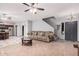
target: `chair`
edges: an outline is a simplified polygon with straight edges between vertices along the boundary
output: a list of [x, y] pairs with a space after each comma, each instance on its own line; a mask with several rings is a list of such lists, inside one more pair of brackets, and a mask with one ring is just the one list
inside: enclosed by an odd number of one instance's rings
[[74, 48], [77, 48], [78, 54], [79, 57], [79, 45], [77, 44], [73, 44]]

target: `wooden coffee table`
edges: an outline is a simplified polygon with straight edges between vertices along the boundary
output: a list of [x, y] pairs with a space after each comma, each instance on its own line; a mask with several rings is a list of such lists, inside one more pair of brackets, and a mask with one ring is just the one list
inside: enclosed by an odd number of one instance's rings
[[24, 38], [22, 38], [22, 45], [31, 46], [32, 46], [32, 39], [31, 39], [28, 37]]

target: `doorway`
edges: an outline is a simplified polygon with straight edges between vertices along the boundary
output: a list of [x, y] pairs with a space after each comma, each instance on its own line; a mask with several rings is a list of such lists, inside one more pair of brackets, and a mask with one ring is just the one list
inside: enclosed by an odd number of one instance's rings
[[77, 21], [72, 21], [74, 22], [66, 22], [65, 25], [65, 40], [72, 41], [77, 41]]
[[24, 36], [24, 25], [22, 25], [22, 36]]
[[15, 27], [15, 36], [17, 36], [17, 24]]

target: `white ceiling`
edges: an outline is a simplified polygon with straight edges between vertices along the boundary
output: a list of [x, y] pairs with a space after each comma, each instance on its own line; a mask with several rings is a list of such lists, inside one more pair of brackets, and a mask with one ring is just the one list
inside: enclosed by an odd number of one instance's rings
[[61, 16], [68, 15], [72, 13], [74, 14], [75, 13], [79, 13], [79, 3], [37, 3], [39, 4], [35, 6], [38, 7], [40, 7], [45, 9], [45, 11], [40, 11], [38, 10], [37, 14], [33, 14], [30, 12], [24, 12], [24, 10], [28, 9], [28, 7], [20, 3], [0, 3], [0, 14], [5, 13], [10, 16], [12, 17], [12, 21], [17, 22], [19, 22], [29, 20], [39, 20], [46, 17], [55, 16]]

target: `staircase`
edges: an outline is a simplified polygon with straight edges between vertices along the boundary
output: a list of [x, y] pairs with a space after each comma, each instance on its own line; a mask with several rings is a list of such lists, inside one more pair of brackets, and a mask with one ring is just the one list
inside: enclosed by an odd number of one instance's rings
[[57, 36], [57, 30], [56, 19], [53, 15], [52, 17], [44, 18], [43, 17], [43, 21], [50, 25], [50, 26], [54, 28], [54, 34], [55, 32], [54, 39], [57, 40], [60, 38]]
[[49, 18], [44, 18], [43, 21], [44, 21], [48, 24], [55, 29], [56, 29], [56, 25], [53, 20], [54, 19], [56, 18], [54, 17], [47, 17]]

